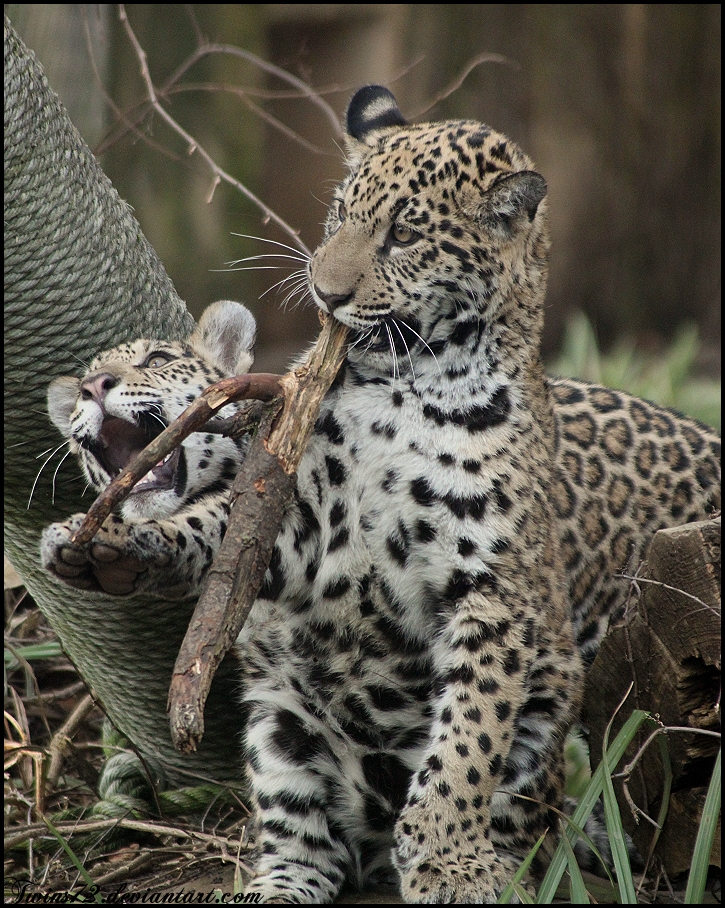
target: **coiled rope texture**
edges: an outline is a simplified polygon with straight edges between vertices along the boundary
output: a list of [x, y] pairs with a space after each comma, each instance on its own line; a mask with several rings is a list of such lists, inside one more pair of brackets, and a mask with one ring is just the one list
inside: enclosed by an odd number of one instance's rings
[[192, 332], [193, 320], [139, 226], [70, 121], [32, 53], [27, 50], [5, 18], [5, 537], [7, 554], [62, 641], [63, 646], [116, 725], [141, 751], [159, 786], [194, 783], [193, 775], [221, 780], [238, 778], [238, 712], [231, 703], [236, 687], [232, 662], [228, 658], [215, 679], [206, 713], [206, 736], [197, 755], [180, 756], [171, 744], [165, 706], [173, 664], [194, 604], [150, 600], [146, 598], [119, 599], [72, 591], [47, 577], [39, 566], [38, 541], [43, 526], [88, 508], [92, 497], [80, 498], [83, 487], [77, 467], [69, 457], [53, 481], [53, 472], [66, 447], [44, 468], [28, 509], [30, 492], [46, 451], [63, 441], [46, 416], [45, 397], [48, 383], [59, 374], [79, 374], [96, 352], [138, 337], [181, 338]]

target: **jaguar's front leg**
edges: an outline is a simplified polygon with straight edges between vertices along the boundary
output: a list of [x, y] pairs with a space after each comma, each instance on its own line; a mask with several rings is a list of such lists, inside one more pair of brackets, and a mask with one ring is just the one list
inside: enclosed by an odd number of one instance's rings
[[512, 860], [495, 852], [491, 838], [491, 799], [500, 782], [513, 739], [515, 718], [525, 695], [527, 669], [535, 655], [532, 622], [508, 605], [496, 591], [471, 593], [457, 606], [436, 644], [436, 670], [443, 686], [435, 707], [430, 746], [423, 765], [412, 781], [406, 805], [396, 825], [394, 861], [401, 875], [402, 894], [407, 901], [421, 903], [494, 903], [515, 870]]
[[[347, 877], [352, 863], [343, 825], [330, 822], [330, 816], [343, 788], [354, 781], [341, 774], [341, 764], [326, 726], [307, 712], [303, 699], [291, 690], [258, 683], [247, 698], [248, 710], [245, 747], [248, 775], [254, 806], [253, 833], [256, 845], [252, 855], [252, 876], [245, 890], [246, 901], [309, 904], [333, 903]], [[267, 656], [250, 648], [243, 653], [248, 662], [263, 661]]]
[[108, 518], [89, 545], [79, 546], [71, 540], [80, 527], [85, 515], [77, 514], [62, 523], [55, 523], [46, 528], [41, 538], [41, 558], [44, 567], [67, 585], [81, 589], [97, 590], [115, 596], [126, 596], [145, 593], [171, 600], [189, 598], [197, 593], [223, 535], [219, 528], [220, 521], [209, 521], [206, 538], [181, 516], [163, 521], [149, 520], [126, 520], [114, 513]]

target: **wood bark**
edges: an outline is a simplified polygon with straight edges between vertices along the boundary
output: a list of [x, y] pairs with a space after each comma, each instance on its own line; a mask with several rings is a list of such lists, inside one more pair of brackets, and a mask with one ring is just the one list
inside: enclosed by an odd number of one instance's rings
[[[600, 762], [605, 729], [631, 682], [635, 687], [613, 725], [610, 741], [634, 707], [650, 711], [665, 727], [720, 732], [721, 623], [720, 519], [663, 530], [655, 535], [644, 567], [633, 583], [633, 598], [639, 597], [622, 623], [609, 632], [587, 677], [583, 716], [590, 727], [590, 752], [593, 766]], [[669, 810], [654, 850], [669, 874], [675, 876], [689, 869], [704, 799], [719, 744], [717, 736], [674, 730], [666, 735], [672, 770], [672, 791]], [[662, 799], [665, 774], [657, 745], [652, 743], [636, 765], [626, 785], [633, 800], [652, 820], [657, 818]], [[624, 824], [644, 858], [652, 846], [655, 828], [643, 818], [637, 822], [628, 803], [622, 779], [614, 781]], [[720, 867], [720, 831], [719, 824], [710, 862]], [[632, 760], [651, 728], [630, 747], [622, 765]]]
[[281, 378], [285, 404], [275, 422], [276, 409], [272, 410], [260, 428], [234, 484], [232, 510], [226, 535], [212, 566], [180, 650], [170, 685], [168, 704], [172, 740], [178, 749], [185, 752], [196, 750], [204, 732], [204, 705], [217, 666], [240, 632], [261, 587], [285, 511], [296, 485], [295, 474], [315, 424], [320, 406], [344, 359], [347, 328], [328, 317], [305, 365]]

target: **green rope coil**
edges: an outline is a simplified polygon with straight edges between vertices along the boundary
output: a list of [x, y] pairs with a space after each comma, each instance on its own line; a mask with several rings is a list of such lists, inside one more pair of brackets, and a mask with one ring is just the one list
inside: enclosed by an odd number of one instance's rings
[[[83, 482], [72, 457], [52, 476], [65, 447], [46, 416], [46, 386], [59, 374], [78, 373], [97, 352], [138, 337], [176, 339], [190, 335], [193, 319], [125, 202], [121, 200], [69, 119], [33, 54], [23, 44], [5, 17], [5, 234], [5, 551], [62, 642], [64, 648], [113, 721], [132, 740], [154, 771], [153, 785], [161, 790], [168, 784], [188, 784], [190, 773], [222, 780], [240, 777], [239, 736], [242, 718], [232, 704], [238, 682], [229, 659], [216, 678], [207, 707], [207, 733], [198, 754], [180, 755], [172, 747], [165, 708], [173, 664], [195, 602], [167, 602], [138, 597], [122, 600], [70, 590], [42, 572], [37, 544], [43, 526], [89, 508], [91, 496], [82, 499]], [[27, 506], [45, 452], [59, 446], [59, 454], [41, 474]]]

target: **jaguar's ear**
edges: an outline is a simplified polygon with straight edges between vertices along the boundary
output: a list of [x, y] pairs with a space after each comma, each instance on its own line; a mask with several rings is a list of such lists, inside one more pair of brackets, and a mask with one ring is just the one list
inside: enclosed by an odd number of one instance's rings
[[500, 235], [502, 239], [508, 239], [515, 235], [522, 224], [533, 222], [542, 201], [547, 193], [547, 184], [541, 175], [533, 171], [523, 171], [500, 177], [484, 195], [480, 201], [474, 214], [476, 218], [488, 232]]
[[256, 335], [256, 323], [253, 316], [246, 307], [239, 303], [231, 301], [220, 301], [212, 304], [203, 313], [196, 329], [189, 340], [190, 346], [203, 358], [211, 359], [225, 374], [231, 376], [249, 372], [254, 360], [254, 346]]
[[80, 379], [70, 376], [61, 376], [54, 380], [50, 385], [47, 392], [47, 410], [51, 421], [65, 438], [69, 438], [71, 433], [70, 424], [70, 418], [78, 399], [80, 391]]
[[347, 146], [349, 160], [353, 163], [378, 143], [379, 131], [407, 125], [394, 96], [387, 88], [377, 85], [371, 85], [359, 89], [351, 99], [346, 114]]

